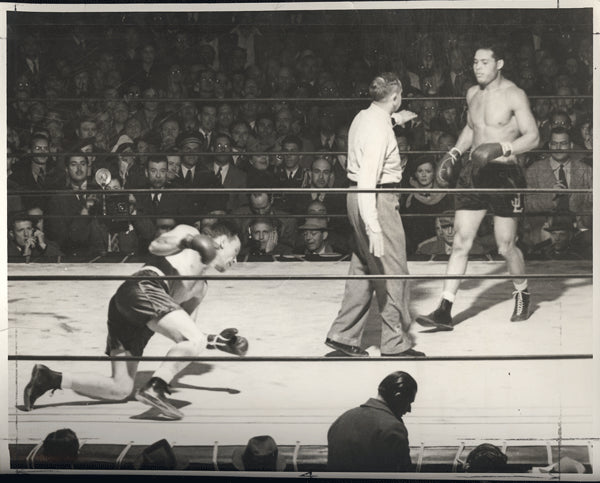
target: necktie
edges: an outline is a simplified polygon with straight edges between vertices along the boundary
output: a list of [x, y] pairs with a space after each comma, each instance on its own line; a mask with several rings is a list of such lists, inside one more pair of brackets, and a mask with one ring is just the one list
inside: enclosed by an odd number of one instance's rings
[[192, 183], [192, 175], [191, 170], [188, 170], [185, 177], [185, 184], [188, 185]]
[[218, 179], [218, 181], [221, 185], [223, 184], [222, 175], [222, 167], [219, 167], [218, 171], [217, 171], [216, 175]]
[[153, 200], [152, 200], [155, 207], [158, 208], [159, 206], [160, 201], [158, 195], [159, 194], [153, 194]]
[[45, 180], [45, 172], [43, 168], [39, 168], [41, 169], [38, 171], [37, 183], [40, 185], [43, 185]]
[[[568, 195], [559, 195], [558, 202], [558, 208], [557, 206], [558, 211], [569, 211], [569, 199]], [[568, 186], [564, 169], [563, 164], [560, 164], [558, 175], [560, 183], [563, 184], [566, 189]]]

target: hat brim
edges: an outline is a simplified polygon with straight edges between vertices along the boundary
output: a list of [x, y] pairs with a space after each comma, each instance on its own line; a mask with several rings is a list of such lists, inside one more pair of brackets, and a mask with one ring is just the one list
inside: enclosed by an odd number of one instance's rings
[[[232, 463], [237, 470], [242, 471], [246, 471], [242, 458], [244, 452], [244, 448], [235, 448], [232, 454]], [[280, 453], [278, 453], [276, 464], [276, 469], [274, 470], [280, 472], [285, 470], [286, 464], [285, 457]]]

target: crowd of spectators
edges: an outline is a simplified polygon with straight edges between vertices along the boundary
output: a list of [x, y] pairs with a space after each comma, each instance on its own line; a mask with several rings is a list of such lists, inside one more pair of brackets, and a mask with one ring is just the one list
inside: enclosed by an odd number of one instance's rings
[[[483, 33], [507, 46], [503, 74], [532, 96], [578, 96], [530, 100], [541, 135], [540, 149], [580, 151], [522, 155], [530, 188], [592, 188], [592, 101], [584, 96], [592, 94], [592, 36], [580, 11], [560, 23], [544, 21], [544, 15], [532, 16], [509, 28], [458, 28], [450, 21], [436, 29], [423, 14], [418, 25], [376, 29], [347, 24], [353, 16], [334, 13], [283, 12], [275, 21], [269, 12], [217, 14], [197, 12], [162, 14], [108, 14], [95, 24], [83, 14], [63, 20], [63, 24], [9, 21], [8, 52], [8, 166], [9, 254], [14, 260], [61, 256], [89, 260], [112, 253], [125, 257], [145, 254], [149, 243], [161, 230], [182, 222], [202, 228], [221, 216], [234, 217], [243, 245], [241, 260], [271, 260], [292, 254], [302, 259], [337, 259], [351, 252], [350, 228], [345, 216], [345, 194], [321, 190], [349, 186], [345, 173], [348, 126], [355, 113], [368, 105], [368, 82], [380, 71], [397, 71], [403, 82], [404, 107], [419, 114], [417, 119], [395, 129], [405, 167], [404, 186], [418, 191], [403, 194], [400, 203], [409, 254], [448, 255], [448, 243], [437, 243], [446, 225], [436, 216], [454, 209], [452, 195], [426, 192], [436, 187], [433, 176], [440, 154], [453, 146], [466, 120], [464, 94], [475, 81], [470, 67], [475, 42]], [[556, 251], [542, 249], [553, 240], [549, 215], [557, 213], [572, 225], [572, 238], [588, 245], [580, 253], [591, 253], [592, 194], [525, 195], [525, 212], [544, 214], [522, 217], [520, 240], [526, 254], [553, 257]], [[220, 188], [311, 188], [311, 193], [218, 193]], [[482, 253], [493, 256], [496, 250], [486, 237], [494, 227], [484, 224], [479, 236]], [[180, 192], [177, 188], [212, 188], [213, 193]], [[441, 96], [458, 97], [462, 100], [437, 100]], [[15, 196], [25, 190], [41, 194]], [[126, 192], [140, 187], [150, 192]]]

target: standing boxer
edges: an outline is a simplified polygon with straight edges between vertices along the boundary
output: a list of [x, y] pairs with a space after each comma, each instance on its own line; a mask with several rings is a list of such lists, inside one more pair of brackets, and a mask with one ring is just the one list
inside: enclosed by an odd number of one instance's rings
[[[225, 224], [218, 224], [210, 228], [210, 236], [202, 235], [192, 226], [180, 225], [161, 235], [150, 244], [149, 251], [154, 257], [133, 276], [144, 276], [143, 280], [129, 279], [122, 284], [110, 301], [108, 312], [108, 332], [106, 353], [112, 357], [125, 356], [141, 356], [146, 345], [155, 332], [173, 340], [176, 344], [167, 352], [166, 357], [195, 357], [205, 348], [220, 350], [242, 356], [248, 351], [247, 339], [236, 335], [237, 329], [225, 329], [218, 335], [206, 335], [197, 327], [200, 317], [198, 308], [206, 292], [207, 280], [168, 280], [156, 278], [164, 275], [201, 276], [209, 265], [222, 272], [234, 264], [240, 249], [240, 241], [234, 230]], [[35, 401], [47, 391], [68, 388], [91, 399], [120, 400], [127, 398], [133, 389], [139, 361], [112, 360], [112, 377], [93, 374], [60, 373], [40, 364], [34, 366], [31, 379], [24, 391], [24, 406], [27, 411], [31, 410]], [[168, 401], [165, 394], [170, 394], [168, 383], [191, 362], [185, 361], [163, 361], [146, 385], [135, 392], [136, 399], [157, 409], [169, 419], [182, 419], [183, 413]]]
[[[503, 55], [498, 45], [481, 44], [474, 57], [473, 68], [478, 84], [469, 89], [466, 96], [468, 111], [467, 124], [462, 131], [455, 146], [439, 161], [437, 174], [438, 186], [445, 187], [454, 183], [460, 171], [457, 188], [525, 188], [526, 184], [522, 169], [515, 156], [538, 147], [539, 133], [525, 92], [503, 77], [501, 71], [504, 65]], [[529, 317], [530, 297], [527, 287], [523, 254], [516, 245], [518, 218], [522, 213], [524, 205], [521, 194], [495, 195], [467, 193], [455, 196], [454, 242], [446, 271], [447, 275], [463, 275], [466, 271], [469, 252], [481, 223], [488, 209], [494, 216], [494, 233], [499, 252], [506, 260], [509, 272], [513, 276], [515, 305], [511, 321], [523, 321]], [[429, 315], [415, 318], [419, 324], [428, 327], [436, 327], [442, 330], [453, 330], [451, 310], [460, 283], [460, 279], [445, 279], [441, 302], [438, 308]], [[460, 169], [460, 156], [471, 147], [470, 159]]]
[[[350, 185], [359, 189], [396, 188], [400, 186], [403, 167], [392, 125], [392, 118], [401, 125], [417, 116], [407, 110], [396, 113], [402, 102], [402, 85], [394, 73], [382, 73], [371, 82], [369, 90], [372, 101], [370, 107], [359, 112], [350, 126], [348, 137], [348, 156], [347, 169]], [[412, 321], [409, 305], [409, 281], [401, 279], [379, 279], [373, 280], [347, 279], [345, 287], [345, 292], [340, 310], [327, 335], [326, 345], [349, 356], [369, 356], [360, 345], [372, 297], [375, 292], [382, 320], [381, 356], [413, 357], [426, 355], [413, 349], [414, 341], [409, 331]], [[347, 196], [347, 211], [354, 233], [357, 248], [352, 255], [349, 275], [381, 274], [386, 275], [408, 274], [404, 231], [399, 211], [399, 194], [394, 192], [364, 193], [349, 192]]]

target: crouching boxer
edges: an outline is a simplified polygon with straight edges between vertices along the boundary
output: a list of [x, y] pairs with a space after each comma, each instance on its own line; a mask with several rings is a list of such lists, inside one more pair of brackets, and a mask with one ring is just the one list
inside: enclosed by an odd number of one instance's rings
[[[515, 156], [535, 148], [539, 141], [539, 133], [525, 92], [513, 83], [502, 76], [501, 70], [504, 64], [503, 56], [497, 45], [483, 44], [475, 53], [473, 67], [478, 85], [471, 87], [466, 96], [468, 111], [467, 124], [462, 131], [454, 147], [439, 161], [436, 177], [440, 187], [454, 186], [458, 178], [457, 188], [526, 188], [525, 178]], [[494, 233], [499, 252], [506, 260], [509, 272], [513, 277], [515, 305], [511, 320], [515, 322], [525, 320], [529, 317], [530, 297], [524, 276], [525, 266], [523, 255], [516, 245], [518, 218], [523, 211], [522, 194], [478, 194], [466, 193], [455, 195], [455, 205], [454, 238], [451, 253], [446, 271], [446, 275], [463, 275], [466, 271], [469, 252], [481, 223], [488, 210], [494, 215]], [[420, 325], [445, 330], [453, 330], [451, 310], [460, 282], [459, 278], [444, 280], [442, 299], [438, 308], [428, 315], [417, 316], [416, 320]], [[461, 167], [461, 157], [470, 148], [472, 153]]]
[[[120, 286], [110, 301], [108, 311], [108, 332], [106, 353], [111, 356], [141, 356], [146, 345], [154, 333], [159, 333], [175, 342], [165, 357], [196, 357], [205, 349], [217, 349], [240, 356], [246, 355], [249, 343], [232, 328], [226, 329], [217, 335], [206, 335], [198, 327], [200, 317], [198, 308], [207, 290], [207, 280], [164, 280], [157, 277], [174, 275], [181, 276], [201, 276], [210, 265], [222, 273], [235, 262], [240, 249], [240, 241], [234, 229], [223, 223], [211, 226], [208, 237], [189, 225], [180, 225], [161, 235], [149, 245], [150, 259], [134, 276], [144, 279], [129, 279]], [[24, 408], [28, 411], [32, 409], [35, 401], [47, 391], [67, 388], [89, 398], [103, 400], [124, 400], [132, 393], [139, 361], [113, 360], [111, 377], [92, 374], [59, 373], [39, 364], [34, 367], [31, 378], [24, 391]], [[159, 410], [168, 419], [182, 419], [183, 413], [167, 400], [166, 394], [170, 394], [169, 384], [182, 369], [188, 365], [190, 361], [163, 361], [145, 385], [135, 393], [136, 399]]]

